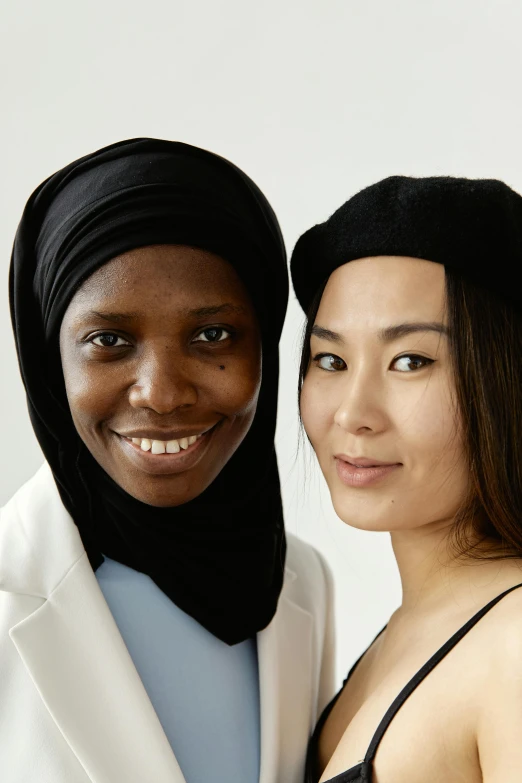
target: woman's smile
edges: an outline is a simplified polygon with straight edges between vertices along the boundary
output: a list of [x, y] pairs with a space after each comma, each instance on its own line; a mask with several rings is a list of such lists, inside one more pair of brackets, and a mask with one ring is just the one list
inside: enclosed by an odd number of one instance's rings
[[165, 433], [163, 438], [159, 439], [156, 433], [144, 431], [138, 436], [126, 436], [120, 433], [114, 433], [120, 446], [123, 459], [131, 460], [134, 465], [147, 473], [160, 475], [177, 473], [189, 470], [194, 467], [205, 454], [215, 433], [219, 427], [219, 423], [210, 427], [200, 429], [199, 434], [195, 435], [184, 434], [176, 438], [171, 434]]
[[139, 248], [114, 259], [95, 272], [74, 296], [61, 324], [61, 356], [69, 406], [77, 430], [92, 455], [117, 484], [140, 501], [157, 506], [177, 506], [195, 498], [209, 486], [235, 452], [249, 430], [256, 410], [261, 378], [261, 342], [258, 322], [250, 297], [233, 267], [220, 257], [201, 249], [169, 245]]

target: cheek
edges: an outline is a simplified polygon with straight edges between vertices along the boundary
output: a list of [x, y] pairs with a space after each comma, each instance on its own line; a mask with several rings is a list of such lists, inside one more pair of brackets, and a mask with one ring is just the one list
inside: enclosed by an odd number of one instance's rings
[[102, 418], [110, 412], [118, 395], [118, 380], [115, 373], [106, 373], [95, 372], [84, 363], [73, 359], [69, 356], [62, 364], [67, 398], [73, 419], [76, 422]]
[[256, 357], [247, 356], [244, 360], [232, 363], [224, 360], [213, 376], [210, 392], [217, 405], [237, 416], [243, 416], [255, 411], [261, 384], [261, 363]]
[[322, 437], [328, 430], [333, 420], [334, 413], [333, 406], [330, 402], [328, 397], [318, 383], [310, 379], [310, 376], [306, 376], [303, 383], [300, 398], [300, 408], [301, 416], [306, 433], [316, 451], [320, 446]]
[[396, 406], [398, 413], [395, 419], [398, 433], [406, 454], [411, 454], [415, 466], [430, 471], [440, 466], [445, 470], [454, 468], [463, 458], [462, 439], [457, 415], [449, 386], [432, 378], [423, 391], [414, 400], [410, 400], [408, 405]]

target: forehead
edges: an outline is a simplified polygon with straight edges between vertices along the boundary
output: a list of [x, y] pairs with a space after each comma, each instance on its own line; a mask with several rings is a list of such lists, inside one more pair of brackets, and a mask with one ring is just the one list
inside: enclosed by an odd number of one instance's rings
[[445, 323], [445, 273], [442, 265], [430, 261], [400, 256], [377, 256], [349, 262], [335, 270], [330, 277], [322, 297], [316, 319], [317, 323], [339, 332], [349, 329], [366, 329], [377, 330], [394, 323], [410, 321], [440, 321]]
[[140, 302], [145, 306], [153, 300], [158, 307], [163, 301], [171, 306], [177, 302], [182, 306], [196, 299], [204, 301], [225, 296], [229, 300], [248, 300], [248, 295], [242, 282], [231, 264], [214, 253], [196, 248], [185, 246], [158, 245], [135, 249], [111, 260], [95, 271], [82, 285], [73, 298], [71, 304], [74, 308], [88, 305], [100, 300], [124, 305], [128, 302]]

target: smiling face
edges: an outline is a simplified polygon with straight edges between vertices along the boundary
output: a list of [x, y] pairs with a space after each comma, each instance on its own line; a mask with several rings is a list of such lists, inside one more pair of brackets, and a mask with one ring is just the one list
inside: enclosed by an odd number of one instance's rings
[[413, 529], [426, 525], [450, 525], [467, 492], [468, 473], [456, 406], [445, 310], [445, 275], [443, 266], [428, 261], [399, 257], [373, 257], [347, 263], [332, 274], [323, 293], [311, 336], [311, 359], [301, 391], [301, 410], [303, 422], [329, 487], [336, 512], [347, 524], [363, 529], [392, 531]]
[[186, 503], [203, 492], [220, 472], [247, 434], [255, 414], [261, 379], [261, 340], [256, 316], [246, 289], [229, 263], [209, 252], [183, 246], [150, 246], [125, 253], [98, 269], [75, 294], [64, 316], [60, 333], [60, 351], [68, 401], [75, 427], [92, 456], [121, 487], [137, 499], [154, 506], [174, 506]]

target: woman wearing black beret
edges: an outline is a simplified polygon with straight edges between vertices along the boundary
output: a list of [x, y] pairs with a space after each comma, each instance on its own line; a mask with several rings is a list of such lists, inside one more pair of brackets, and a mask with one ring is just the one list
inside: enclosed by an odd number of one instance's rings
[[352, 197], [326, 221], [305, 233], [296, 245], [291, 264], [295, 292], [308, 317], [301, 364], [300, 401], [302, 420], [330, 490], [335, 511], [344, 522], [360, 529], [390, 532], [403, 589], [402, 604], [350, 672], [342, 690], [323, 713], [309, 746], [306, 783], [400, 783], [517, 783], [522, 777], [522, 570], [522, 222], [522, 197], [499, 181], [441, 177], [418, 179], [392, 176]]
[[13, 328], [32, 424], [47, 462], [2, 510], [0, 524], [0, 781], [11, 783], [300, 783], [304, 772], [306, 745], [320, 710], [333, 695], [330, 580], [322, 559], [310, 546], [285, 533], [274, 440], [278, 381], [278, 344], [287, 306], [288, 280], [285, 249], [277, 220], [264, 195], [242, 171], [221, 157], [187, 144], [150, 139], [135, 139], [114, 144], [66, 166], [41, 185], [28, 201], [14, 243], [10, 283]]

